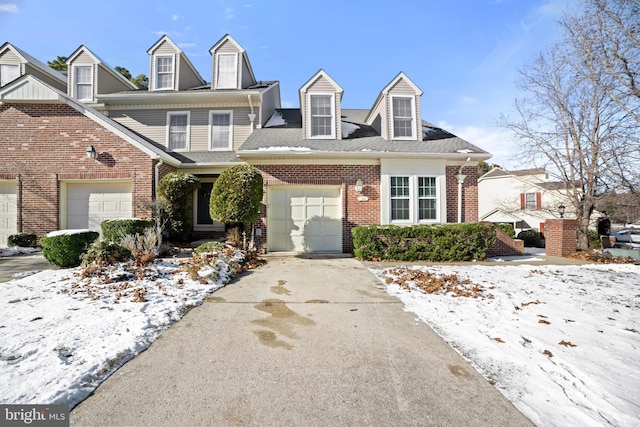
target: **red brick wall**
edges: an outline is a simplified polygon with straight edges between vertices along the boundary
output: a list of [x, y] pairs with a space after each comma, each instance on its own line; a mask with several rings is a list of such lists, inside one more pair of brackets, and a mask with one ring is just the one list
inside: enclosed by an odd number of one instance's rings
[[496, 227], [496, 242], [492, 246], [487, 249], [487, 257], [504, 256], [516, 256], [524, 254], [524, 240], [513, 239], [502, 230]]
[[572, 219], [547, 219], [544, 226], [545, 232], [545, 248], [546, 255], [551, 256], [567, 257], [573, 254], [577, 251], [577, 221]]
[[[269, 186], [280, 185], [342, 185], [343, 207], [342, 216], [343, 252], [348, 253], [353, 251], [351, 228], [361, 225], [380, 224], [380, 167], [376, 165], [255, 165], [262, 173], [265, 185], [264, 204], [255, 227], [261, 229], [262, 235], [257, 239], [256, 244], [261, 251], [267, 251], [267, 240], [266, 207]], [[364, 186], [362, 193], [356, 193], [355, 186], [358, 179], [362, 179]], [[369, 201], [358, 201], [358, 196], [367, 196]]]
[[[141, 207], [153, 200], [154, 176], [154, 162], [150, 157], [110, 131], [65, 104], [14, 104], [6, 103], [0, 106], [0, 170], [3, 178], [12, 179], [19, 177], [22, 186], [17, 198], [23, 202], [19, 207], [18, 230], [26, 232], [31, 232], [41, 236], [60, 227], [60, 180], [124, 179], [131, 180], [134, 201], [133, 216], [146, 217], [148, 213]], [[88, 158], [85, 151], [88, 145], [93, 145], [99, 154], [97, 159]]]
[[[477, 183], [478, 175], [476, 166], [467, 166], [462, 169], [462, 174], [466, 175], [463, 185], [462, 210], [462, 222], [476, 222], [478, 219], [478, 194]], [[446, 187], [447, 217], [446, 222], [455, 224], [458, 220], [458, 181], [456, 177], [460, 168], [457, 166], [446, 166]]]

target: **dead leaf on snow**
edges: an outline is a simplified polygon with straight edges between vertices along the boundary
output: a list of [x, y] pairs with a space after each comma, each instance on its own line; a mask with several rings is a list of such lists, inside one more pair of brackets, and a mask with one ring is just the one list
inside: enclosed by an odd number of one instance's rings
[[559, 345], [562, 345], [566, 347], [576, 347], [576, 345], [570, 342], [563, 340], [559, 342]]
[[553, 354], [548, 350], [544, 350], [543, 354], [549, 357], [553, 357]]
[[538, 300], [534, 301], [532, 301], [524, 303], [521, 303], [521, 306], [524, 307], [525, 307], [532, 304], [540, 304], [542, 303]]
[[539, 319], [538, 323], [543, 324], [550, 324], [552, 323], [543, 319]]
[[633, 328], [625, 328], [626, 331], [629, 331], [635, 333], [639, 333], [639, 331], [637, 329]]
[[505, 343], [505, 341], [498, 337], [494, 337], [496, 338], [491, 338], [495, 341], [501, 343]]

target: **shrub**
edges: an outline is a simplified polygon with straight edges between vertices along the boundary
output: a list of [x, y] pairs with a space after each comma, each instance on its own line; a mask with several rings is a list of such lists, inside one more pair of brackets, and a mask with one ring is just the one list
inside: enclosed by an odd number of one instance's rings
[[201, 253], [210, 252], [216, 252], [220, 251], [226, 247], [225, 243], [220, 242], [212, 241], [211, 242], [207, 242], [202, 244], [195, 249], [195, 253], [199, 256]]
[[164, 176], [158, 183], [158, 195], [165, 204], [165, 211], [168, 217], [170, 226], [173, 232], [172, 238], [182, 241], [186, 241], [190, 236], [192, 225], [192, 210], [191, 203], [193, 191], [200, 187], [200, 180], [194, 175], [182, 172], [173, 172]]
[[210, 217], [219, 222], [240, 224], [256, 222], [258, 216], [263, 195], [263, 178], [259, 171], [251, 165], [241, 164], [232, 167], [223, 171], [213, 186], [210, 201]]
[[147, 228], [155, 227], [155, 220], [128, 219], [111, 219], [102, 221], [101, 226], [102, 234], [105, 241], [120, 243], [123, 236], [128, 235], [143, 234]]
[[523, 240], [525, 247], [536, 247], [540, 248], [545, 246], [541, 233], [533, 229], [525, 230], [518, 233], [517, 238]]
[[15, 246], [22, 247], [33, 247], [37, 246], [37, 235], [30, 233], [20, 233], [8, 236], [7, 243], [9, 247]]
[[587, 233], [588, 238], [589, 242], [589, 247], [593, 249], [601, 249], [602, 247], [602, 243], [600, 239], [600, 237], [597, 231], [589, 229]]
[[95, 240], [89, 247], [85, 253], [81, 255], [81, 266], [95, 265], [102, 266], [114, 264], [116, 262], [120, 262], [125, 261], [131, 258], [131, 254], [129, 250], [112, 241], [100, 240]]
[[121, 244], [129, 250], [136, 266], [143, 266], [148, 264], [156, 257], [158, 246], [158, 235], [156, 230], [152, 228], [147, 228], [143, 234], [127, 235], [122, 238]]
[[506, 233], [509, 237], [514, 238], [515, 238], [515, 230], [512, 224], [500, 223], [501, 224], [496, 224], [496, 226]]
[[51, 264], [61, 267], [69, 267], [81, 265], [81, 256], [94, 241], [100, 236], [98, 232], [87, 230], [73, 231], [52, 232], [40, 239], [44, 258]]
[[456, 224], [401, 226], [388, 225], [384, 226], [364, 226], [352, 228], [354, 254], [358, 259], [373, 260], [383, 260], [406, 261], [420, 260], [437, 261], [460, 261], [481, 260], [485, 259], [487, 250], [496, 240], [495, 225], [474, 224]]

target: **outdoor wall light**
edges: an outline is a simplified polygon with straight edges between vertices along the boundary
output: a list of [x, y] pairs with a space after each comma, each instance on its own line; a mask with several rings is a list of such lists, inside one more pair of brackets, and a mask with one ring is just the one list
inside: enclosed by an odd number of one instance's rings
[[358, 193], [362, 193], [363, 189], [363, 183], [361, 179], [358, 179], [355, 185], [355, 191]]
[[560, 218], [563, 218], [564, 216], [566, 207], [562, 204], [561, 203], [558, 207], [559, 215], [560, 213]]
[[92, 145], [88, 145], [86, 149], [86, 153], [88, 158], [92, 158], [93, 159], [97, 158], [98, 154], [94, 147]]

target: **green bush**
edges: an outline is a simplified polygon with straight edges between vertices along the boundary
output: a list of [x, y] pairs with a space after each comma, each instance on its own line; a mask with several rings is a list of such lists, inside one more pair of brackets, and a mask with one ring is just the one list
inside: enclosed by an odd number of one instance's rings
[[96, 240], [90, 245], [85, 253], [81, 255], [81, 266], [87, 266], [92, 264], [102, 266], [109, 265], [131, 259], [131, 253], [127, 248], [123, 247], [118, 244], [111, 241], [101, 240]]
[[172, 237], [180, 241], [185, 241], [189, 239], [191, 233], [192, 223], [192, 201], [193, 191], [200, 187], [200, 180], [194, 175], [182, 172], [173, 172], [164, 176], [158, 183], [158, 195], [165, 205], [165, 212], [168, 217], [170, 226], [172, 231]]
[[37, 235], [30, 233], [19, 233], [12, 235], [8, 236], [7, 243], [9, 247], [15, 246], [22, 247], [37, 247]]
[[113, 219], [102, 221], [101, 226], [102, 234], [105, 241], [120, 243], [123, 236], [127, 235], [144, 234], [145, 230], [155, 226], [154, 220], [128, 219]]
[[210, 215], [212, 219], [223, 223], [240, 224], [252, 223], [257, 220], [263, 195], [263, 179], [261, 173], [251, 165], [241, 164], [232, 167], [223, 171], [213, 186], [210, 202]]
[[495, 226], [476, 223], [456, 224], [401, 226], [388, 225], [382, 226], [360, 226], [352, 229], [354, 249], [354, 254], [357, 258], [367, 260], [414, 261], [418, 260], [437, 261], [460, 261], [481, 260], [485, 259], [487, 250], [496, 240]]
[[195, 249], [195, 253], [199, 255], [200, 254], [206, 252], [216, 252], [220, 251], [226, 247], [225, 243], [220, 242], [212, 241], [211, 242], [207, 242], [202, 244]]
[[589, 242], [589, 247], [592, 249], [601, 249], [602, 247], [602, 243], [600, 239], [600, 237], [597, 231], [589, 229], [587, 233]]
[[41, 243], [43, 255], [50, 264], [62, 267], [69, 267], [81, 265], [81, 256], [94, 241], [99, 237], [99, 232], [88, 231], [75, 232], [72, 234], [65, 234], [51, 233], [41, 239]]
[[501, 224], [496, 224], [496, 226], [506, 233], [509, 237], [514, 238], [515, 238], [515, 230], [512, 224], [500, 223]]
[[536, 247], [540, 248], [545, 247], [545, 243], [542, 237], [541, 233], [533, 229], [525, 230], [518, 233], [517, 238], [524, 241], [524, 247]]

